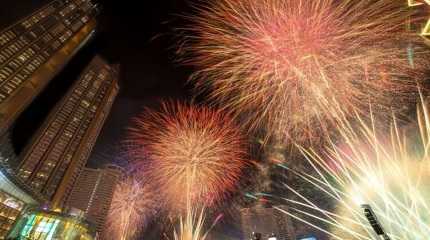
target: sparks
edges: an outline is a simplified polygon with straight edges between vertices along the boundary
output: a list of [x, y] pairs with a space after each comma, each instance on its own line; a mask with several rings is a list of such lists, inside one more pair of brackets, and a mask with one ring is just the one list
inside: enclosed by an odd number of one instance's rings
[[[288, 140], [296, 142], [313, 141], [321, 136], [321, 131], [329, 129], [334, 111], [326, 111], [327, 106], [334, 106], [343, 112], [353, 113], [352, 109], [358, 109], [363, 116], [368, 115], [368, 105], [370, 101], [382, 117], [390, 116], [391, 110], [400, 110], [402, 104], [411, 101], [416, 84], [421, 80], [428, 61], [421, 44], [421, 39], [417, 34], [407, 32], [404, 25], [409, 12], [404, 1], [382, 0], [347, 0], [343, 1], [331, 0], [298, 0], [294, 1], [276, 0], [220, 0], [210, 2], [206, 5], [196, 6], [198, 14], [190, 17], [192, 23], [178, 51], [183, 62], [197, 67], [197, 73], [191, 78], [199, 90], [210, 91], [210, 97], [243, 120], [247, 129], [265, 131], [265, 139], [274, 138], [278, 141], [284, 143]], [[409, 65], [406, 49], [407, 44], [412, 44], [417, 48], [413, 66]]]
[[140, 117], [135, 119], [135, 127], [130, 130], [129, 138], [135, 147], [135, 151], [130, 151], [133, 158], [138, 158], [144, 154], [148, 154], [149, 160], [145, 170], [151, 179], [158, 184], [161, 193], [173, 209], [184, 209], [188, 200], [194, 206], [210, 206], [221, 200], [234, 190], [247, 161], [247, 148], [244, 137], [230, 116], [220, 111], [212, 110], [206, 107], [199, 107], [169, 102], [161, 104], [161, 111], [146, 110]]
[[104, 237], [104, 239], [127, 240], [138, 239], [140, 232], [145, 226], [147, 223], [149, 218], [155, 213], [155, 209], [157, 209], [156, 199], [151, 187], [143, 181], [132, 177], [128, 177], [120, 182], [117, 186], [115, 190], [107, 220], [107, 233]]
[[205, 232], [204, 229], [205, 217], [204, 213], [205, 213], [204, 209], [198, 212], [195, 208], [188, 207], [187, 209], [186, 218], [180, 218], [179, 230], [174, 232], [174, 240], [206, 240], [209, 232]]
[[[314, 151], [301, 149], [313, 168], [314, 174], [299, 172], [282, 165], [312, 185], [337, 205], [334, 211], [320, 209], [317, 202], [313, 202], [286, 183], [285, 187], [299, 197], [299, 201], [291, 199], [284, 199], [294, 206], [292, 212], [285, 213], [326, 233], [333, 239], [352, 239], [363, 240], [378, 239], [363, 213], [362, 206], [370, 206], [374, 211], [389, 238], [394, 240], [417, 239], [427, 239], [430, 234], [430, 188], [428, 184], [430, 180], [429, 156], [430, 144], [430, 120], [427, 107], [423, 105], [419, 110], [418, 124], [415, 130], [419, 136], [417, 140], [416, 134], [408, 134], [411, 130], [401, 131], [394, 120], [392, 131], [387, 141], [374, 126], [365, 124], [362, 120], [359, 127], [355, 128], [345, 122], [341, 123], [338, 127], [343, 145], [333, 144], [327, 148], [326, 154], [318, 154]], [[300, 216], [305, 216], [330, 226], [330, 229], [324, 229]], [[316, 210], [320, 215], [313, 214]]]

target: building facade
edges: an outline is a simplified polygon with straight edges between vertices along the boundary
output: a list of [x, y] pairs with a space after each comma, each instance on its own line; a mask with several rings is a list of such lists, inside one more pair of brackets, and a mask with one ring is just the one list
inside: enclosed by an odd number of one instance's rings
[[15, 161], [16, 157], [9, 139], [5, 137], [0, 139], [0, 239], [5, 239], [7, 235], [19, 217], [20, 217], [27, 207], [36, 206], [44, 199], [35, 193], [18, 178], [15, 175], [13, 170], [9, 168], [7, 163], [10, 161]]
[[89, 0], [57, 0], [51, 2], [27, 16], [5, 28], [0, 29], [0, 239], [4, 239], [11, 228], [27, 209], [40, 205], [48, 200], [41, 192], [35, 190], [22, 179], [18, 177], [15, 170], [11, 165], [17, 162], [18, 158], [10, 141], [8, 132], [15, 121], [21, 113], [45, 87], [53, 77], [57, 75], [81, 47], [85, 45], [93, 36], [97, 25], [96, 16], [98, 12], [97, 6]]
[[91, 151], [119, 89], [117, 81], [118, 75], [118, 67], [109, 65], [99, 57], [95, 57], [87, 67], [72, 87], [49, 115], [47, 119], [35, 135], [24, 151], [18, 170], [18, 176], [31, 187], [51, 201], [53, 207], [61, 207], [71, 191], [76, 179], [86, 163]]
[[67, 203], [68, 206], [79, 209], [85, 212], [87, 220], [95, 224], [97, 232], [101, 233], [103, 231], [115, 188], [123, 173], [119, 167], [112, 165], [108, 165], [100, 169], [84, 168], [80, 174], [72, 191], [68, 198]]
[[80, 48], [91, 38], [96, 27], [96, 21], [97, 7], [88, 0], [56, 0], [0, 32], [0, 135], [4, 135], [19, 115], [44, 88], [51, 79], [58, 73]]
[[57, 212], [40, 209], [34, 209], [36, 210], [29, 209], [25, 214], [20, 217], [8, 235], [8, 239], [25, 240], [33, 239], [48, 240], [60, 239], [63, 240], [91, 240], [95, 239], [95, 232], [93, 228], [81, 215], [70, 212], [65, 213], [61, 212]]
[[258, 205], [254, 207], [249, 208], [245, 208], [241, 210], [241, 220], [242, 232], [244, 239], [248, 240], [252, 239], [269, 240], [290, 240], [295, 239], [295, 235], [290, 218], [279, 210], [287, 211], [286, 206], [282, 206], [268, 207]]

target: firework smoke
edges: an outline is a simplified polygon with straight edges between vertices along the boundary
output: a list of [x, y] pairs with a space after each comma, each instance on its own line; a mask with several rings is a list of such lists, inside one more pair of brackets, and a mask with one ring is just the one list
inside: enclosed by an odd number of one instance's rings
[[109, 213], [107, 220], [107, 230], [105, 234], [105, 239], [120, 240], [126, 240], [137, 239], [141, 230], [144, 228], [147, 223], [149, 218], [154, 214], [157, 207], [155, 197], [150, 186], [143, 181], [130, 177], [128, 177], [120, 182], [117, 186], [115, 190]]
[[[284, 199], [295, 207], [290, 208], [291, 212], [284, 212], [295, 218], [331, 235], [331, 239], [378, 239], [365, 216], [362, 207], [363, 203], [371, 206], [389, 237], [394, 240], [404, 240], [427, 239], [430, 234], [430, 188], [428, 184], [430, 180], [430, 160], [429, 156], [430, 144], [430, 121], [426, 106], [419, 113], [417, 129], [419, 137], [408, 135], [394, 124], [391, 134], [387, 140], [381, 136], [374, 127], [361, 122], [361, 126], [357, 129], [346, 123], [339, 125], [344, 145], [333, 144], [329, 146], [325, 155], [320, 155], [313, 151], [302, 150], [315, 171], [314, 174], [295, 171], [284, 166], [320, 191], [323, 196], [331, 199], [336, 205], [336, 211], [329, 211], [319, 208], [319, 204], [302, 195], [292, 187], [286, 184], [286, 188], [297, 196], [301, 200]], [[331, 227], [325, 230], [318, 224], [312, 223], [301, 216], [315, 220]]]
[[[416, 98], [409, 93], [415, 92], [416, 83], [422, 79], [423, 71], [427, 65], [427, 60], [420, 46], [421, 40], [417, 34], [406, 32], [405, 21], [409, 17], [405, 1], [395, 0], [297, 0], [293, 1], [277, 0], [219, 0], [197, 6], [198, 14], [190, 17], [192, 23], [178, 51], [183, 62], [197, 67], [197, 72], [192, 78], [198, 89], [210, 92], [211, 98], [232, 111], [243, 120], [248, 129], [255, 130], [265, 129], [265, 139], [274, 138], [279, 141], [291, 140], [297, 142], [314, 140], [322, 135], [321, 131], [329, 128], [334, 112], [326, 110], [328, 106], [350, 114], [354, 108], [364, 115], [368, 114], [368, 103], [371, 102], [381, 115], [391, 114], [391, 109]], [[406, 45], [416, 48], [413, 66], [408, 64]]]
[[244, 137], [229, 116], [219, 111], [215, 111], [205, 107], [197, 107], [172, 102], [162, 104], [160, 111], [147, 110], [140, 117], [135, 119], [136, 126], [130, 130], [130, 140], [136, 150], [130, 152], [133, 158], [138, 158], [142, 155], [147, 154], [149, 159], [146, 169], [153, 181], [157, 183], [162, 194], [171, 207], [183, 210], [189, 200], [193, 206], [209, 206], [221, 200], [235, 188], [245, 166], [247, 155], [247, 148]]

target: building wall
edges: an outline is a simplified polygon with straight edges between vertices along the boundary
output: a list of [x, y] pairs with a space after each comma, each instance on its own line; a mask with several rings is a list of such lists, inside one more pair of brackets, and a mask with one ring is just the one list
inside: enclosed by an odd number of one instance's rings
[[29, 193], [25, 191], [27, 189], [22, 188], [13, 181], [19, 179], [12, 179], [16, 176], [14, 176], [8, 172], [12, 169], [9, 169], [8, 166], [9, 161], [15, 161], [16, 159], [13, 148], [7, 136], [3, 136], [0, 140], [0, 239], [5, 239], [7, 235], [14, 225], [16, 221], [21, 215], [23, 211], [27, 206], [31, 206], [37, 204], [37, 202]]
[[17, 222], [12, 231], [8, 235], [8, 239], [41, 239], [47, 240], [51, 239], [72, 240], [91, 240], [95, 239], [95, 233], [89, 224], [85, 220], [78, 216], [71, 215], [67, 213], [47, 211], [45, 210], [28, 210]]
[[70, 192], [77, 177], [85, 164], [112, 104], [118, 90], [117, 80], [118, 74], [117, 69], [113, 68], [99, 57], [95, 57], [74, 85], [51, 113], [46, 121], [33, 138], [31, 142], [24, 152], [18, 173], [21, 178], [34, 189], [38, 191], [53, 201], [53, 206], [61, 206]]
[[9, 129], [19, 115], [45, 87], [48, 83], [66, 64], [74, 55], [92, 36], [96, 26], [96, 15], [95, 6], [88, 0], [75, 0], [69, 1], [55, 0], [29, 15], [25, 17], [8, 27], [0, 30], [0, 239], [4, 239], [10, 228], [26, 207], [36, 205], [44, 202], [45, 198], [16, 176], [12, 164], [17, 163], [17, 157], [9, 139]]
[[85, 212], [87, 219], [95, 224], [97, 231], [101, 233], [104, 227], [112, 199], [115, 188], [122, 174], [120, 168], [109, 165], [102, 169], [98, 169], [84, 168], [77, 180], [75, 185], [67, 201], [67, 205], [71, 207], [77, 208]]
[[89, 0], [82, 0], [64, 1], [56, 0], [29, 16], [24, 18], [11, 26], [0, 32], [0, 135], [4, 134], [13, 123], [18, 116], [44, 88], [47, 84], [64, 66], [73, 56], [91, 37], [96, 25], [94, 6]]

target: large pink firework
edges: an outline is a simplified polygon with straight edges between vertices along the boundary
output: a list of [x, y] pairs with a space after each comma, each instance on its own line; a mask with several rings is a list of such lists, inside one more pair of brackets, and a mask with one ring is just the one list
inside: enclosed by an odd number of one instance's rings
[[199, 107], [177, 103], [170, 102], [162, 104], [160, 111], [145, 110], [135, 121], [135, 127], [130, 130], [129, 138], [134, 148], [128, 152], [137, 160], [143, 155], [148, 155], [148, 161], [144, 163], [143, 171], [157, 184], [160, 192], [171, 207], [179, 210], [184, 209], [188, 202], [194, 206], [208, 206], [216, 203], [221, 200], [234, 190], [245, 166], [247, 157], [247, 149], [244, 136], [230, 117], [222, 112], [205, 107]]
[[[415, 97], [410, 94], [416, 91], [417, 82], [421, 81], [428, 62], [422, 50], [419, 35], [406, 30], [406, 21], [409, 17], [406, 1], [394, 0], [216, 0], [196, 6], [198, 13], [190, 17], [192, 23], [187, 30], [179, 51], [183, 63], [193, 65], [198, 70], [192, 78], [198, 89], [210, 92], [210, 97], [242, 119], [247, 128], [253, 130], [264, 130], [266, 139], [273, 137], [278, 141], [308, 141], [320, 136], [321, 128], [326, 129], [330, 126], [329, 122], [343, 112], [349, 115], [354, 111], [364, 114], [368, 113], [369, 101], [383, 115], [400, 108]], [[407, 56], [407, 45], [416, 52], [413, 63]]]

